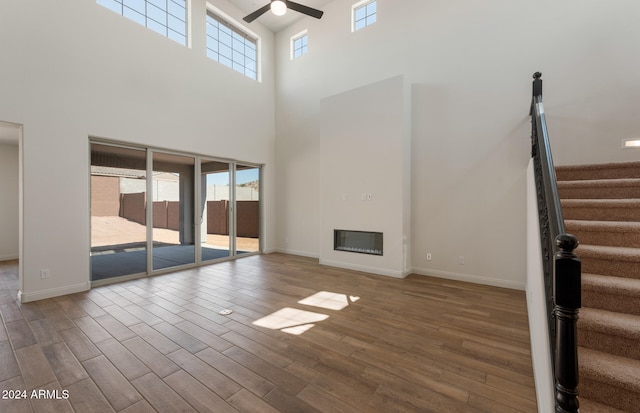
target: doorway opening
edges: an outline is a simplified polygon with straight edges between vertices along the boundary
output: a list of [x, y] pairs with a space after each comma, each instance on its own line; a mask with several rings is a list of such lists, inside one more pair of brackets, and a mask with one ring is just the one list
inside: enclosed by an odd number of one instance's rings
[[23, 290], [22, 267], [21, 257], [22, 253], [22, 158], [22, 124], [0, 121], [0, 193], [2, 193], [0, 200], [0, 245], [0, 299], [6, 296], [7, 299], [15, 300]]

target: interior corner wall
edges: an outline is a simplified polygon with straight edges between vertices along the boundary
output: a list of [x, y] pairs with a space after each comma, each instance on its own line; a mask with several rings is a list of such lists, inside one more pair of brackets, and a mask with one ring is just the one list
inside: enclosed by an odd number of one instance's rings
[[17, 259], [19, 255], [19, 149], [18, 144], [0, 144], [0, 239], [0, 261]]
[[[93, 0], [26, 1], [8, 0], [0, 2], [0, 54], [4, 58], [0, 73], [0, 119], [23, 125], [22, 155], [23, 204], [22, 301], [29, 301], [88, 289], [90, 274], [90, 227], [89, 138], [94, 137], [134, 144], [263, 164], [263, 224], [265, 250], [274, 249], [275, 197], [275, 178], [273, 33], [256, 23], [250, 28], [261, 37], [262, 82], [257, 82], [208, 58], [204, 47], [206, 0], [192, 0], [192, 47], [185, 47], [99, 5]], [[240, 22], [244, 14], [225, 0], [210, 0], [212, 4]], [[41, 280], [41, 269], [49, 269], [50, 278]]]
[[[640, 41], [635, 18], [640, 12], [640, 4], [630, 0], [611, 2], [596, 0], [537, 1], [535, 5], [505, 0], [436, 2], [408, 0], [402, 2], [378, 1], [377, 23], [356, 32], [350, 32], [351, 0], [334, 0], [325, 6], [322, 20], [303, 19], [276, 34], [276, 152], [278, 167], [278, 249], [318, 257], [321, 251], [321, 178], [321, 102], [325, 98], [401, 74], [411, 86], [411, 264], [414, 272], [524, 290], [526, 276], [525, 203], [525, 171], [529, 156], [529, 109], [532, 73], [543, 72], [545, 106], [557, 163], [572, 163], [588, 159], [608, 161], [636, 156], [634, 151], [620, 153], [620, 139], [629, 135], [640, 136], [640, 117], [635, 114], [640, 104], [640, 79], [636, 73], [640, 57], [632, 52]], [[291, 61], [289, 51], [291, 36], [306, 29], [308, 34], [308, 53]], [[605, 111], [592, 117], [597, 108]]]

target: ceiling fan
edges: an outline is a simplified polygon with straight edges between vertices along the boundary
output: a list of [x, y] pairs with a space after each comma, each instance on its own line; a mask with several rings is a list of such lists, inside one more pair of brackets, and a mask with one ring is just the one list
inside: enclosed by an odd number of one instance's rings
[[280, 16], [285, 14], [288, 8], [289, 9], [296, 11], [310, 16], [319, 19], [323, 16], [323, 11], [318, 10], [292, 1], [284, 0], [271, 0], [271, 2], [248, 15], [242, 19], [248, 23], [250, 23], [268, 11], [271, 10], [275, 15]]

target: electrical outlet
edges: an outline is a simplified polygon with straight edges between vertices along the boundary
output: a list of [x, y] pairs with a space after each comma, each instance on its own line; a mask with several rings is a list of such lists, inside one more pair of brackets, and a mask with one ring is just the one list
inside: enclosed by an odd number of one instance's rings
[[367, 200], [370, 201], [373, 199], [373, 195], [370, 193], [368, 193], [367, 196]]
[[459, 256], [458, 259], [458, 263], [459, 265], [463, 265], [465, 264], [465, 260], [464, 256]]
[[41, 279], [46, 279], [50, 278], [50, 270], [48, 269], [41, 269], [40, 274], [41, 272]]
[[426, 258], [428, 261], [432, 260], [432, 255], [431, 253], [427, 253], [426, 256]]

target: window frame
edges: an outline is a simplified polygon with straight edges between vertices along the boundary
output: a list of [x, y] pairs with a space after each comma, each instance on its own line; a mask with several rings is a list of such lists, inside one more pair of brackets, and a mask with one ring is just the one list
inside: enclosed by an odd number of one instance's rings
[[[233, 18], [219, 9], [207, 3], [205, 18], [205, 49], [208, 58], [230, 68], [236, 72], [240, 73], [249, 78], [262, 83], [261, 50], [261, 39], [259, 35], [245, 27]], [[252, 40], [255, 47], [255, 78], [246, 74], [247, 66], [243, 62], [244, 71], [240, 71], [233, 67], [233, 56], [231, 59], [231, 66], [217, 60], [209, 55], [209, 51], [220, 54], [209, 47], [209, 39], [213, 39], [207, 32], [209, 21], [209, 17], [229, 29], [234, 33], [245, 39]], [[221, 41], [218, 39], [218, 47]], [[233, 45], [230, 50], [233, 52]], [[246, 54], [243, 55], [246, 59]]]
[[[290, 59], [293, 60], [301, 57], [308, 53], [308, 30], [306, 29], [296, 34], [290, 38]], [[295, 42], [306, 37], [306, 43], [301, 48], [297, 49], [295, 47]], [[296, 50], [301, 50], [300, 54], [296, 56]]]
[[[377, 0], [362, 0], [352, 5], [351, 14], [351, 31], [354, 32], [361, 30], [372, 25], [377, 22]], [[361, 27], [357, 28], [356, 23], [364, 19], [356, 20], [356, 14], [359, 9], [366, 8], [370, 3], [375, 3], [376, 9], [375, 13], [371, 15], [365, 15], [364, 22], [365, 20], [365, 25]], [[369, 17], [375, 15], [376, 20], [370, 23], [366, 23]]]
[[[138, 0], [144, 7], [144, 13], [128, 4], [126, 0], [96, 0], [96, 4], [121, 15], [129, 20], [141, 25], [146, 28], [178, 43], [186, 47], [190, 47], [191, 41], [191, 31], [190, 18], [191, 8], [190, 0], [158, 0], [165, 3], [165, 11], [154, 4], [157, 0]], [[172, 17], [173, 18], [184, 23], [184, 35], [173, 29], [170, 22]], [[184, 20], [170, 11], [170, 5], [174, 3], [177, 7], [182, 8], [182, 1], [184, 4]], [[163, 24], [150, 14], [149, 10], [157, 10], [164, 13], [165, 21]], [[184, 37], [183, 41], [171, 36], [174, 32], [177, 36]], [[162, 27], [162, 32], [157, 28]]]

